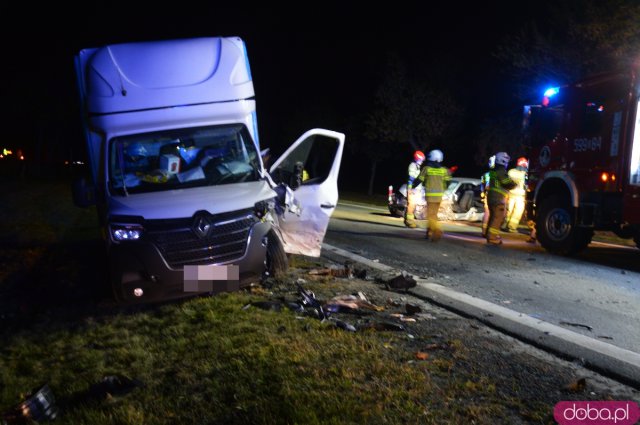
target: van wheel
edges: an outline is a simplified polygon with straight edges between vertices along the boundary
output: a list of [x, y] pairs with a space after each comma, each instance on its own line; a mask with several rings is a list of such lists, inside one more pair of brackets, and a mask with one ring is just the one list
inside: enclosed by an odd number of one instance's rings
[[280, 278], [284, 276], [288, 269], [288, 258], [280, 240], [273, 232], [269, 232], [267, 236], [267, 251], [265, 261], [265, 274], [264, 278], [272, 277], [273, 278]]
[[591, 241], [593, 234], [593, 230], [576, 226], [574, 210], [566, 199], [556, 195], [545, 199], [541, 203], [539, 211], [536, 218], [536, 231], [538, 240], [543, 247], [550, 252], [561, 255], [572, 255], [586, 248]]

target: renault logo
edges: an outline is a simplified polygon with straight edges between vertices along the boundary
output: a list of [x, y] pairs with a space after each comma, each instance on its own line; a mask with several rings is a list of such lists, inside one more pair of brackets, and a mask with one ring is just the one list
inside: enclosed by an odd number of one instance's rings
[[209, 232], [211, 228], [211, 224], [206, 217], [197, 217], [194, 223], [193, 230], [196, 235], [201, 238], [207, 237]]

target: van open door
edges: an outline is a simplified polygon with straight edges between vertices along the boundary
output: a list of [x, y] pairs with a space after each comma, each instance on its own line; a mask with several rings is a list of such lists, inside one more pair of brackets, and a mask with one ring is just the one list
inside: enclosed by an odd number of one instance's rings
[[319, 257], [323, 240], [332, 214], [336, 207], [338, 199], [338, 191], [337, 182], [345, 139], [345, 134], [325, 129], [313, 129], [306, 132], [299, 138], [274, 162], [269, 171], [275, 184], [285, 184], [293, 191], [295, 200], [299, 203], [301, 213], [286, 212], [282, 215], [278, 215], [278, 226], [283, 240], [284, 248], [287, 253]]

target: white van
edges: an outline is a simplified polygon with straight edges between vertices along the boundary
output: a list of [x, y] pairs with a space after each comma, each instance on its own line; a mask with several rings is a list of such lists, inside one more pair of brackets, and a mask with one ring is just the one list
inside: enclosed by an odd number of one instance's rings
[[345, 139], [344, 134], [324, 129], [313, 129], [302, 135], [266, 172], [260, 153], [253, 84], [244, 41], [237, 37], [205, 37], [201, 38], [118, 44], [81, 50], [75, 59], [92, 182], [79, 179], [74, 185], [74, 201], [80, 206], [96, 205], [106, 243], [109, 278], [115, 298], [120, 301], [155, 301], [206, 293], [236, 290], [265, 276], [277, 274], [287, 268], [287, 252], [319, 257], [321, 244], [338, 197], [337, 180]]

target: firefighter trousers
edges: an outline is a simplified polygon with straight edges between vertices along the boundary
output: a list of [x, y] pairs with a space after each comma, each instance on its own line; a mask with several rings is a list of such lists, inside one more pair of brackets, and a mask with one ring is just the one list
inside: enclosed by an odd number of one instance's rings
[[509, 232], [516, 232], [520, 223], [525, 207], [525, 197], [518, 195], [510, 195], [508, 200], [507, 215], [505, 222], [505, 226]]
[[485, 195], [483, 202], [484, 206], [484, 211], [482, 223], [482, 237], [486, 237], [489, 220], [490, 214], [487, 198]]
[[442, 232], [439, 220], [438, 219], [438, 213], [440, 205], [440, 202], [430, 201], [427, 197], [427, 236], [434, 242], [439, 240], [442, 236]]
[[506, 207], [504, 203], [500, 203], [496, 204], [489, 204], [489, 219], [487, 232], [486, 237], [488, 243], [501, 243], [500, 228], [505, 218], [506, 212]]
[[405, 211], [404, 220], [406, 226], [412, 228], [418, 227], [415, 222], [416, 195], [412, 189], [407, 189], [407, 203]]

